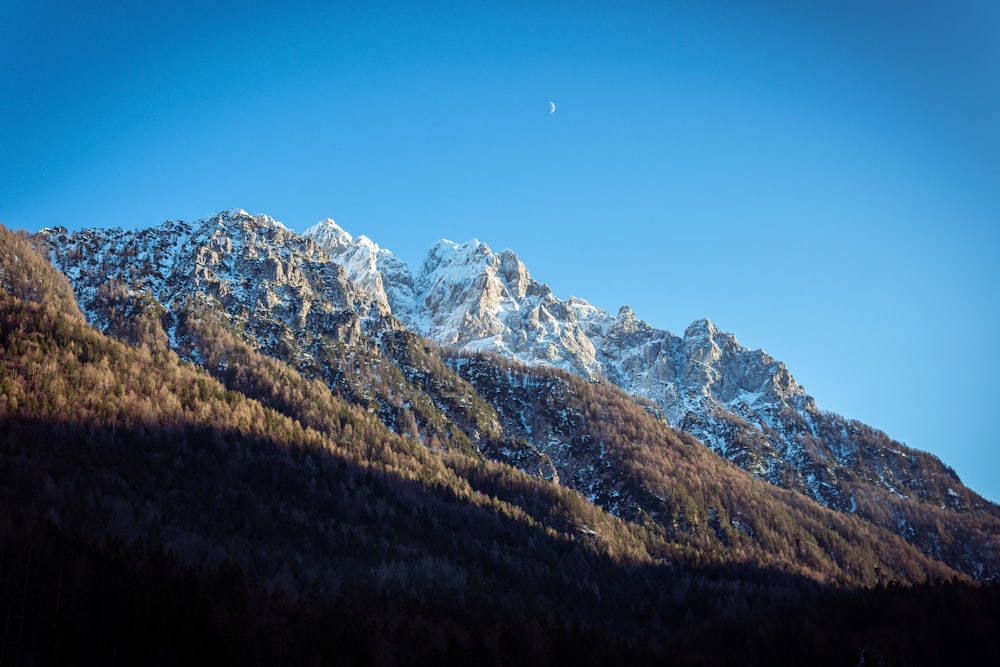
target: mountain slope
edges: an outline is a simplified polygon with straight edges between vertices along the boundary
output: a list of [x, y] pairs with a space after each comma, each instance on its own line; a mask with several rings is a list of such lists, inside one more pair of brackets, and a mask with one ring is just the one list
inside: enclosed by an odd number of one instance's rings
[[822, 664], [905, 655], [932, 662], [964, 655], [995, 656], [991, 620], [1000, 617], [995, 590], [966, 584], [960, 575], [872, 525], [756, 480], [667, 425], [618, 389], [492, 357], [446, 354], [406, 331], [381, 332], [370, 370], [396, 365], [404, 382], [416, 379], [449, 428], [479, 429], [482, 450], [520, 448], [516, 434], [550, 434], [549, 458], [565, 442], [611, 472], [593, 490], [617, 500], [621, 521], [573, 491], [444, 442], [434, 445], [388, 429], [377, 411], [336, 396], [323, 381], [306, 379], [286, 362], [263, 354], [208, 317], [231, 311], [179, 312], [215, 331], [186, 335], [205, 368], [186, 363], [155, 340], [129, 346], [46, 304], [46, 288], [37, 304], [0, 292], [0, 548], [0, 605], [7, 608], [18, 638], [0, 646], [0, 658], [13, 662], [182, 664], [214, 657], [222, 662], [419, 663], [459, 660], [529, 662], [570, 659], [579, 664], [729, 664], [738, 660]]
[[[105, 336], [78, 319], [0, 292], [0, 340], [4, 341], [0, 379], [0, 424], [4, 435], [5, 498], [25, 516], [48, 520], [87, 535], [152, 539], [196, 562], [232, 558], [272, 573], [306, 561], [306, 569], [291, 568], [290, 590], [305, 592], [311, 578], [338, 577], [361, 566], [331, 563], [316, 571], [308, 570], [338, 554], [367, 563], [378, 556], [360, 548], [365, 541], [381, 540], [380, 549], [405, 551], [426, 538], [421, 514], [434, 513], [440, 522], [473, 520], [476, 527], [451, 534], [451, 527], [434, 528], [434, 541], [459, 534], [471, 550], [485, 550], [513, 524], [604, 554], [612, 546], [618, 558], [651, 561], [627, 526], [564, 490], [510, 468], [452, 452], [445, 457], [388, 430], [375, 416], [333, 395], [323, 383], [310, 382], [280, 362], [247, 350], [241, 392], [227, 387], [165, 348], [134, 347]], [[601, 526], [606, 538], [598, 544], [578, 537], [577, 523]], [[376, 512], [383, 521], [364, 529], [360, 545], [341, 542], [372, 520], [359, 519], [365, 513]], [[280, 546], [285, 528], [305, 533], [307, 541]], [[529, 511], [502, 498], [512, 495], [537, 496]], [[490, 480], [490, 495], [474, 490], [477, 475]], [[288, 560], [271, 560], [270, 548], [279, 549]], [[487, 542], [474, 547], [481, 530]], [[455, 468], [471, 471], [467, 476], [456, 475]], [[251, 542], [259, 548], [243, 552]]]
[[[429, 348], [403, 329], [407, 321], [435, 342], [467, 352], [489, 351], [530, 364], [564, 368], [599, 385], [607, 380], [652, 402], [646, 406], [761, 479], [804, 494], [833, 509], [855, 514], [899, 535], [928, 555], [971, 575], [988, 580], [1000, 574], [1000, 511], [967, 489], [933, 456], [907, 448], [864, 426], [821, 411], [781, 364], [761, 351], [748, 350], [706, 320], [694, 323], [681, 338], [650, 327], [625, 307], [614, 317], [576, 298], [563, 302], [534, 280], [511, 250], [495, 255], [485, 244], [440, 242], [432, 248], [415, 279], [395, 256], [362, 237], [355, 239], [327, 219], [301, 237], [268, 218], [232, 211], [194, 223], [168, 223], [140, 232], [50, 229], [42, 233], [54, 263], [69, 275], [91, 323], [133, 342], [167, 341], [184, 357], [199, 363], [234, 390], [247, 390], [245, 369], [253, 353], [275, 358], [372, 414], [393, 431], [433, 449], [445, 448], [505, 462], [575, 490], [614, 514], [637, 522], [644, 513], [667, 532], [674, 531], [678, 509], [665, 501], [666, 486], [653, 491], [647, 478], [625, 475], [640, 492], [621, 500], [621, 461], [607, 466], [606, 453], [573, 429], [599, 429], [596, 413], [571, 425], [561, 399], [526, 398], [528, 387], [549, 386], [520, 372], [499, 369], [468, 376], [469, 364], [452, 359], [450, 368], [439, 360], [446, 350]], [[736, 503], [709, 503], [702, 492], [688, 493], [720, 545], [738, 521]], [[871, 582], [877, 577], [871, 569], [852, 575]], [[521, 401], [516, 411], [498, 401]], [[795, 541], [786, 535], [782, 548]]]
[[[231, 501], [186, 464], [209, 455], [206, 471], [240, 480], [251, 474], [240, 462], [281, 444], [308, 467], [328, 458], [422, 485], [414, 506], [434, 501], [439, 489], [473, 507], [479, 507], [534, 524], [607, 555], [642, 563], [665, 559], [686, 567], [751, 561], [818, 580], [871, 585], [885, 576], [913, 582], [954, 573], [924, 556], [902, 541], [851, 517], [832, 512], [746, 476], [689, 439], [685, 440], [618, 391], [561, 374], [539, 373], [529, 367], [506, 367], [497, 359], [436, 358], [403, 332], [380, 360], [381, 368], [397, 362], [404, 382], [419, 379], [447, 424], [478, 430], [479, 448], [455, 447], [456, 438], [424, 447], [413, 437], [393, 433], [374, 415], [337, 397], [321, 382], [307, 380], [283, 362], [260, 354], [234, 336], [214, 335], [212, 345], [195, 349], [226, 385], [181, 362], [166, 348], [129, 346], [93, 331], [82, 321], [6, 295], [0, 305], [0, 340], [7, 341], [0, 388], [6, 398], [0, 415], [13, 432], [60, 434], [52, 451], [35, 453], [62, 459], [72, 469], [98, 476], [87, 487], [106, 490], [91, 504], [113, 508], [114, 520], [102, 519], [98, 509], [74, 528], [89, 534], [107, 532], [130, 541], [142, 535], [173, 535], [165, 546], [210, 558], [214, 549], [229, 554], [232, 544], [246, 544], [251, 533], [225, 516], [222, 526], [191, 511], [207, 496], [220, 507]], [[607, 465], [589, 481], [591, 492], [605, 495], [605, 502], [592, 504], [571, 490], [524, 474], [478, 455], [516, 450], [527, 417], [535, 430], [549, 435], [548, 449], [538, 452], [561, 466], [556, 473], [567, 477], [588, 461]], [[256, 513], [267, 517], [269, 506], [299, 502], [289, 485], [328, 490], [330, 481], [309, 470], [299, 481], [291, 471]], [[62, 524], [75, 514], [70, 493], [34, 512]], [[314, 504], [312, 526], [323, 526], [325, 514], [341, 515], [319, 491], [305, 491], [302, 501]], [[69, 438], [72, 423], [98, 430], [105, 449], [94, 449], [90, 438]], [[307, 561], [336, 548], [322, 532], [311, 537], [315, 555], [298, 554]], [[156, 510], [161, 495], [188, 503], [165, 514]], [[568, 468], [555, 449], [567, 445], [580, 459]], [[410, 529], [392, 525], [394, 548], [402, 548]], [[515, 423], [510, 401], [541, 404], [519, 412]], [[297, 526], [304, 521], [293, 512], [284, 521]], [[821, 546], [815, 553], [802, 551], [802, 542]], [[602, 504], [627, 521], [623, 522], [602, 511]], [[297, 573], [295, 589], [310, 585]], [[189, 489], [180, 498], [167, 489]], [[179, 523], [163, 523], [167, 516], [180, 517]], [[116, 478], [128, 469], [124, 487]]]
[[[640, 321], [626, 305], [614, 316], [575, 298], [560, 302], [546, 286], [535, 281], [510, 249], [496, 254], [477, 240], [462, 245], [443, 241], [432, 247], [415, 277], [403, 276], [404, 283], [414, 285], [415, 330], [436, 342], [469, 352], [490, 351], [524, 363], [558, 367], [592, 380], [608, 380], [632, 394], [652, 401], [674, 426], [697, 437], [717, 453], [772, 484], [802, 493], [829, 507], [857, 514], [901, 535], [931, 555], [979, 578], [1000, 577], [1000, 509], [963, 485], [955, 473], [933, 455], [910, 448], [865, 425], [819, 409], [814, 399], [795, 381], [785, 365], [760, 350], [749, 350], [707, 320], [695, 321], [680, 337]], [[526, 440], [536, 448], [544, 445], [545, 434], [538, 441], [527, 433]], [[399, 271], [383, 277], [384, 284], [399, 279]], [[315, 234], [308, 230], [322, 246], [326, 238]]]

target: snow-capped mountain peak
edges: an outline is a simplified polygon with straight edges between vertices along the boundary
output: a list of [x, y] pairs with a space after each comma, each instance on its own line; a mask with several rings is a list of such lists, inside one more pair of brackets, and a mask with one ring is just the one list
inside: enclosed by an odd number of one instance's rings
[[474, 239], [462, 245], [442, 239], [431, 248], [414, 282], [418, 331], [436, 341], [469, 349], [497, 351], [528, 363], [542, 363], [562, 367], [590, 377], [596, 370], [595, 348], [577, 320], [577, 315], [587, 312], [587, 303], [577, 299], [571, 307], [556, 299], [548, 287], [532, 279], [525, 265], [511, 249], [495, 254], [487, 244]]
[[382, 248], [364, 234], [354, 237], [343, 229], [332, 219], [328, 218], [307, 229], [303, 235], [313, 241], [328, 254], [332, 261], [342, 265], [353, 282], [362, 288], [377, 302], [387, 309], [407, 327], [416, 328], [414, 317], [415, 304], [412, 274], [408, 266], [391, 252]]
[[305, 231], [303, 235], [312, 239], [329, 252], [341, 248], [347, 248], [353, 243], [353, 239], [351, 235], [340, 227], [331, 217], [319, 222]]
[[332, 219], [328, 218], [307, 229], [302, 235], [312, 240], [329, 255], [334, 262], [342, 265], [353, 282], [363, 289], [378, 303], [386, 308], [406, 326], [416, 328], [414, 319], [415, 301], [413, 293], [413, 277], [408, 266], [389, 251], [380, 247], [367, 236], [361, 235], [354, 237], [342, 228]]
[[[235, 207], [222, 212], [217, 217], [220, 219], [227, 219], [227, 220], [250, 217], [252, 216], [245, 210], [241, 208]], [[260, 217], [272, 220], [270, 217], [265, 215]]]

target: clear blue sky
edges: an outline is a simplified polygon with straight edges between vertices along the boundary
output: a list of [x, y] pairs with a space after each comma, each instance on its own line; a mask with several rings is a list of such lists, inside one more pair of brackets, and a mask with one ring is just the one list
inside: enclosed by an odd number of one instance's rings
[[936, 453], [979, 492], [1000, 501], [1000, 440], [996, 423], [1000, 349], [1000, 6], [997, 0], [624, 2], [399, 2], [254, 3], [5, 0], [0, 6], [0, 221], [14, 228], [153, 225], [167, 219], [197, 219], [234, 206], [270, 215], [299, 231], [327, 216], [417, 265], [430, 244], [441, 237], [515, 249], [535, 276], [564, 298], [575, 294], [611, 311], [628, 302], [643, 320], [678, 333], [701, 316], [783, 361], [823, 408], [870, 423], [907, 444]]

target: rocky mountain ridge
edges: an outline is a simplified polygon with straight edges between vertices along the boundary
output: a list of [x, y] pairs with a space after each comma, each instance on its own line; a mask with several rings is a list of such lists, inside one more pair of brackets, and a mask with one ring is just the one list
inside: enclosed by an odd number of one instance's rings
[[[210, 353], [193, 332], [190, 302], [199, 302], [198, 319], [212, 318], [264, 353], [286, 361], [367, 406], [396, 432], [411, 432], [426, 442], [465, 442], [495, 458], [572, 487], [617, 514], [629, 516], [635, 508], [621, 506], [613, 470], [601, 462], [601, 451], [572, 429], [559, 412], [542, 416], [539, 400], [523, 401], [509, 374], [487, 371], [462, 359], [486, 352], [524, 363], [563, 369], [596, 383], [610, 382], [649, 402], [647, 406], [755, 476], [806, 495], [831, 508], [854, 513], [909, 540], [927, 554], [976, 577], [997, 577], [998, 530], [965, 540], [940, 532], [941, 521], [957, 513], [997, 521], [998, 508], [962, 485], [955, 474], [932, 455], [907, 448], [868, 426], [820, 410], [781, 363], [760, 350], [749, 350], [705, 319], [694, 323], [680, 336], [651, 327], [625, 306], [615, 316], [576, 298], [561, 300], [533, 278], [512, 250], [496, 253], [480, 242], [434, 244], [415, 276], [396, 256], [362, 236], [355, 238], [327, 219], [300, 236], [269, 218], [234, 210], [193, 223], [170, 222], [141, 231], [51, 229], [39, 233], [54, 264], [67, 275], [89, 320], [107, 332], [136, 337], [135, 322], [146, 320], [154, 333], [159, 326], [173, 347], [196, 362], [232, 363]], [[454, 389], [455, 379], [436, 384], [397, 356], [414, 343], [400, 341], [407, 328], [460, 354], [445, 360], [472, 389]], [[379, 360], [391, 358], [401, 371], [397, 389], [372, 393], [371, 386], [398, 372]], [[489, 410], [469, 412], [472, 390], [494, 404]], [[526, 447], [515, 451], [494, 437], [501, 432], [519, 437]], [[447, 424], [434, 414], [449, 414]]]
[[[415, 275], [400, 270], [397, 259], [392, 273], [383, 276], [383, 285], [398, 280], [406, 287], [396, 293], [408, 295], [412, 284], [414, 304], [404, 298], [391, 306], [409, 327], [433, 341], [465, 351], [495, 353], [524, 363], [554, 366], [595, 381], [608, 381], [655, 404], [674, 427], [692, 434], [721, 455], [753, 474], [778, 486], [801, 492], [826, 506], [859, 515], [919, 542], [926, 552], [940, 556], [950, 547], [923, 515], [925, 504], [948, 512], [997, 514], [997, 507], [963, 486], [955, 472], [931, 454], [909, 448], [868, 425], [821, 410], [783, 364], [761, 350], [750, 350], [706, 319], [693, 322], [680, 337], [639, 320], [627, 305], [614, 316], [578, 298], [558, 299], [547, 286], [535, 281], [512, 250], [495, 253], [485, 244], [475, 240], [462, 244], [442, 240], [432, 247]], [[578, 462], [563, 446], [551, 452], [545, 437], [525, 437], [561, 469], [564, 480]], [[983, 576], [982, 555], [975, 548], [959, 556], [965, 570]], [[339, 229], [331, 219], [304, 233], [323, 245], [321, 230]], [[987, 550], [992, 554], [999, 545], [993, 537]], [[561, 467], [560, 456], [572, 462]]]
[[183, 309], [182, 299], [199, 299], [212, 310], [217, 310], [234, 326], [244, 328], [264, 352], [277, 353], [303, 330], [349, 343], [359, 340], [363, 331], [373, 331], [391, 324], [389, 305], [376, 292], [355, 286], [344, 265], [335, 261], [315, 243], [265, 216], [256, 218], [241, 210], [232, 210], [192, 223], [172, 220], [146, 230], [90, 229], [71, 234], [59, 227], [38, 233], [53, 249], [52, 262], [69, 277], [88, 321], [107, 331], [118, 311], [112, 302], [117, 297], [145, 295], [164, 308], [163, 325], [173, 344], [180, 344], [177, 318], [171, 315]]
[[[847, 510], [857, 504], [838, 490], [844, 480], [853, 478], [852, 466], [868, 444], [857, 433], [875, 433], [872, 429], [820, 410], [783, 364], [763, 351], [744, 348], [732, 334], [723, 332], [707, 319], [693, 322], [680, 337], [638, 319], [627, 305], [614, 316], [578, 298], [558, 299], [547, 286], [534, 280], [512, 250], [495, 253], [487, 245], [475, 240], [462, 244], [442, 240], [433, 246], [414, 277], [389, 251], [375, 247], [379, 261], [365, 264], [367, 271], [391, 266], [378, 283], [398, 296], [385, 302], [407, 327], [437, 343], [470, 352], [492, 352], [525, 363], [555, 366], [595, 381], [607, 380], [657, 405], [672, 425], [699, 438], [716, 452], [770, 482], [800, 491], [829, 506]], [[896, 455], [883, 463], [875, 460], [872, 474], [887, 491], [907, 497], [907, 458], [921, 455], [895, 442]], [[336, 247], [340, 258], [367, 254], [372, 243], [362, 236], [356, 243], [330, 219], [304, 232], [324, 248]], [[923, 498], [959, 508], [963, 501], [943, 488], [936, 492], [922, 488]], [[349, 275], [360, 285], [374, 283], [369, 273], [352, 274], [353, 260], [345, 262]], [[942, 466], [935, 472], [958, 483], [953, 471]]]

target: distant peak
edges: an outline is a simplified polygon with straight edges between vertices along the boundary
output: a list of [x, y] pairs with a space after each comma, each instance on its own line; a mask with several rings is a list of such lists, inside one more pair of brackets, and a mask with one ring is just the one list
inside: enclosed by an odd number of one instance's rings
[[304, 236], [312, 238], [321, 245], [333, 249], [349, 246], [353, 243], [353, 237], [339, 226], [332, 218], [326, 218], [308, 229], [304, 232]]
[[431, 246], [428, 252], [428, 257], [436, 257], [442, 260], [462, 257], [465, 258], [476, 255], [490, 255], [492, 252], [488, 245], [475, 238], [460, 244], [447, 239], [442, 239]]
[[474, 238], [458, 246], [458, 251], [483, 254], [492, 254], [491, 248], [485, 243], [475, 238]]
[[652, 331], [650, 325], [638, 319], [630, 306], [626, 304], [620, 307], [616, 318], [612, 326], [614, 330], [629, 334], [641, 331]]
[[707, 318], [701, 318], [691, 323], [687, 328], [684, 335], [687, 337], [696, 336], [713, 335], [719, 331], [717, 327]]
[[242, 221], [253, 219], [253, 216], [241, 208], [231, 208], [199, 221], [204, 224], [213, 225], [220, 228], [226, 228]]
[[321, 230], [320, 229], [346, 233], [332, 218], [327, 218], [315, 224], [311, 229]]
[[347, 234], [331, 217], [324, 220], [321, 220], [311, 227], [310, 226], [309, 231], [321, 231], [334, 232], [343, 234]]
[[434, 256], [442, 258], [456, 252], [460, 247], [458, 244], [448, 239], [440, 239], [431, 246], [428, 251], [428, 257]]
[[440, 239], [429, 248], [421, 266], [421, 273], [428, 274], [439, 267], [449, 259], [457, 250], [459, 245], [447, 239]]
[[500, 268], [506, 273], [514, 272], [519, 274], [523, 273], [527, 278], [527, 270], [524, 264], [513, 250], [509, 249], [505, 249], [498, 255]]

